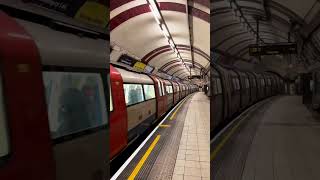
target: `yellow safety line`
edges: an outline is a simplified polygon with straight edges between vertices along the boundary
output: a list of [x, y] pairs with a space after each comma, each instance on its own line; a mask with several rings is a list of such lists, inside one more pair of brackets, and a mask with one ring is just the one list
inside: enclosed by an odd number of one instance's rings
[[170, 127], [170, 125], [161, 124], [163, 125], [159, 125], [159, 127], [166, 128]]
[[172, 115], [171, 114], [170, 120], [173, 120], [174, 118], [174, 117], [183, 104], [184, 103], [183, 101]]
[[145, 162], [152, 151], [159, 140], [161, 135], [157, 135], [157, 136], [148, 149], [137, 165], [129, 177], [128, 180], [134, 180], [134, 179], [139, 172], [141, 168]]
[[234, 126], [231, 130], [223, 139], [214, 150], [211, 154], [210, 159], [211, 161], [214, 160], [217, 155], [227, 141], [239, 126], [240, 126], [241, 122], [238, 122], [240, 123], [236, 123], [238, 124]]

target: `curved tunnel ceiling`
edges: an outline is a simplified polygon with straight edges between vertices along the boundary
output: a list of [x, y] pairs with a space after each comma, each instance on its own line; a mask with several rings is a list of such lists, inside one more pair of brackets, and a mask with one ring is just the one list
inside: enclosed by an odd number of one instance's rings
[[[320, 5], [317, 0], [304, 0], [303, 2], [300, 0], [231, 0], [236, 3], [231, 5], [230, 0], [213, 0], [211, 6], [211, 51], [219, 51], [227, 53], [233, 56], [248, 60], [251, 58], [248, 52], [248, 44], [256, 44], [256, 35], [252, 30], [257, 31], [257, 23], [256, 19], [259, 18], [259, 28], [260, 38], [264, 44], [273, 43], [288, 42], [289, 33], [290, 31], [290, 40], [293, 42], [298, 41], [296, 34], [297, 31], [304, 36], [308, 36], [308, 28], [314, 24], [320, 24], [319, 15]], [[239, 18], [239, 8], [243, 14], [243, 19]]]
[[[110, 30], [111, 34], [110, 39], [111, 43], [119, 47], [140, 60], [146, 64], [150, 65], [170, 75], [177, 76], [183, 79], [189, 76], [191, 71], [191, 75], [199, 75], [202, 69], [209, 67], [210, 59], [210, 17], [209, 0], [157, 0], [159, 9], [177, 50], [181, 56], [185, 64], [185, 66], [180, 62], [167, 40], [164, 36], [159, 26], [152, 13], [147, 0], [111, 0]], [[185, 67], [186, 66], [192, 66], [191, 70]], [[112, 59], [111, 55], [111, 61], [117, 61], [117, 59]]]

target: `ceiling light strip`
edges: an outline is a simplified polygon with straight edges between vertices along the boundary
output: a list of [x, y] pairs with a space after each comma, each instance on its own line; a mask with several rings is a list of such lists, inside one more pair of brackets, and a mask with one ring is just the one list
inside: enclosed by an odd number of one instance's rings
[[155, 19], [161, 30], [163, 35], [167, 40], [171, 48], [176, 55], [178, 59], [182, 64], [183, 65], [185, 65], [188, 70], [188, 68], [185, 64], [176, 46], [168, 28], [162, 16], [161, 11], [160, 11], [156, 0], [146, 0], [149, 4], [150, 9]]

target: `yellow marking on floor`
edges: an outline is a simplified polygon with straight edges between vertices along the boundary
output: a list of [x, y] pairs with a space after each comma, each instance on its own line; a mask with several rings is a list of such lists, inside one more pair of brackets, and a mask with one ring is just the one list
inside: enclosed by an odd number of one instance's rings
[[185, 102], [182, 102], [172, 115], [171, 114], [170, 120], [173, 120], [176, 114], [183, 104]]
[[158, 127], [167, 128], [171, 126], [169, 125], [167, 125], [163, 124]]
[[227, 141], [239, 126], [240, 126], [241, 122], [238, 122], [237, 125], [234, 126], [231, 130], [223, 139], [217, 146], [211, 154], [210, 159], [211, 161], [214, 160], [217, 155], [222, 148], [225, 144]]
[[139, 172], [145, 162], [152, 151], [159, 140], [161, 135], [157, 135], [157, 136], [148, 149], [137, 165], [129, 177], [128, 180], [134, 180], [134, 179]]

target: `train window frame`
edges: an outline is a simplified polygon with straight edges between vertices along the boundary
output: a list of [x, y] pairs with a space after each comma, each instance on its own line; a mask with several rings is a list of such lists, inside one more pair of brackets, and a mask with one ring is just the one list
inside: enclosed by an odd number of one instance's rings
[[[173, 94], [173, 86], [171, 85], [166, 85], [166, 89], [168, 94]], [[168, 87], [169, 89], [171, 91], [168, 91]]]
[[[143, 84], [143, 89], [144, 97], [144, 101], [148, 101], [156, 98], [156, 95], [155, 88], [154, 84]], [[146, 97], [145, 86], [152, 86], [153, 87], [154, 97], [150, 98], [147, 99]]]
[[[93, 126], [89, 128], [76, 131], [73, 132], [59, 137], [52, 137], [52, 134], [50, 124], [49, 125], [51, 138], [54, 144], [58, 144], [63, 142], [68, 141], [86, 136], [90, 134], [97, 133], [97, 132], [106, 130], [109, 126], [110, 121], [109, 116], [108, 105], [109, 107], [109, 96], [106, 94], [109, 94], [109, 86], [108, 81], [109, 69], [99, 68], [78, 67], [68, 66], [67, 66], [45, 65], [43, 66], [42, 67], [42, 74], [43, 80], [44, 82], [44, 78], [43, 76], [44, 72], [52, 72], [73, 73], [90, 73], [99, 75], [100, 78], [102, 83], [102, 91], [101, 91], [104, 101], [103, 105], [105, 106], [104, 111], [101, 111], [102, 115], [106, 117], [106, 122], [94, 127]], [[50, 121], [49, 116], [48, 114], [48, 121]]]
[[[0, 167], [5, 164], [6, 164], [8, 160], [11, 153], [11, 148], [9, 132], [10, 129], [9, 128], [7, 116], [6, 107], [6, 103], [4, 93], [4, 86], [2, 73], [0, 72], [0, 100], [1, 106], [0, 111], [0, 146]], [[1, 122], [1, 119], [2, 120], [4, 121]]]
[[[126, 107], [134, 106], [135, 105], [142, 103], [146, 101], [144, 93], [143, 84], [137, 83], [123, 83], [123, 87], [124, 89], [124, 85], [140, 85], [142, 90], [143, 101], [140, 101], [129, 105], [125, 102], [126, 103]], [[125, 100], [126, 102], [126, 97]]]

